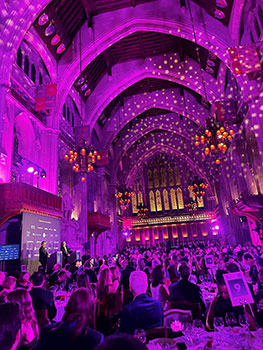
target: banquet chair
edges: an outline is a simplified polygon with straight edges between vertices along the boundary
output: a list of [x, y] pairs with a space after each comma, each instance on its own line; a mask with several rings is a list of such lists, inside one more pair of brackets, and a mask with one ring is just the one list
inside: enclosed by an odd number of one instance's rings
[[171, 322], [172, 321], [177, 320], [175, 321], [179, 321], [184, 317], [188, 317], [191, 321], [192, 319], [192, 314], [191, 310], [172, 309], [171, 309], [164, 312], [164, 327], [169, 327]]
[[172, 309], [187, 310], [191, 311], [193, 320], [194, 319], [201, 319], [202, 317], [202, 315], [200, 303], [195, 303], [184, 300], [179, 300], [181, 301], [172, 301], [171, 303], [171, 307]]
[[152, 340], [158, 338], [166, 338], [167, 336], [167, 328], [165, 327], [156, 327], [154, 328], [153, 328], [145, 330], [146, 338], [147, 339], [146, 341], [147, 343]]

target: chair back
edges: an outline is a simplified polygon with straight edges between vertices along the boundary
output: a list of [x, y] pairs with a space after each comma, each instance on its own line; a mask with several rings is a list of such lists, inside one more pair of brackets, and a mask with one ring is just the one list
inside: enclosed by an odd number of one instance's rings
[[176, 320], [182, 322], [184, 318], [189, 318], [187, 319], [192, 320], [192, 314], [191, 310], [172, 309], [171, 309], [164, 312], [164, 325], [165, 327], [169, 327], [172, 322]]
[[157, 327], [153, 328], [145, 330], [146, 338], [147, 339], [146, 341], [147, 343], [152, 340], [158, 338], [167, 338], [167, 331], [166, 327]]
[[50, 323], [48, 316], [48, 310], [46, 309], [39, 309], [34, 311], [36, 312], [35, 313], [38, 324], [39, 330], [40, 330], [46, 325]]
[[171, 304], [172, 309], [187, 310], [191, 311], [193, 320], [194, 319], [201, 319], [202, 316], [200, 303], [194, 303], [184, 300], [180, 301], [172, 301]]

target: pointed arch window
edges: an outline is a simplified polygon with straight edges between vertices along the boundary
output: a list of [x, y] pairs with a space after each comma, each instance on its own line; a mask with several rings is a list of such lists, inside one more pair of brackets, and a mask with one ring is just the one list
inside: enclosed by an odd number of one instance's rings
[[177, 168], [174, 169], [175, 176], [175, 180], [176, 186], [180, 186], [181, 184], [180, 176], [179, 171], [179, 169]]
[[158, 170], [156, 169], [155, 168], [153, 173], [154, 175], [154, 184], [155, 188], [159, 188], [160, 187], [159, 174]]
[[177, 192], [178, 206], [179, 209], [184, 209], [184, 205], [183, 196], [182, 190], [181, 188], [177, 188]]
[[34, 64], [32, 64], [31, 67], [31, 79], [35, 84], [36, 80], [36, 69]]
[[152, 190], [149, 192], [150, 211], [152, 212], [156, 212], [155, 198], [154, 193]]
[[197, 197], [197, 201], [198, 205], [199, 208], [203, 208], [204, 206], [203, 196], [199, 196], [201, 197]]
[[29, 76], [29, 57], [27, 56], [25, 56], [24, 66], [24, 70], [25, 74]]
[[157, 190], [156, 193], [156, 203], [157, 211], [162, 211], [162, 205], [161, 194], [159, 190]]
[[151, 170], [148, 170], [147, 174], [148, 180], [148, 188], [151, 189], [153, 188], [153, 175]]
[[170, 209], [169, 198], [167, 189], [164, 189], [163, 192], [163, 197], [164, 209], [165, 211], [169, 211]]
[[168, 183], [170, 187], [174, 186], [174, 183], [173, 172], [172, 168], [169, 168], [168, 171]]
[[177, 205], [176, 196], [175, 189], [172, 188], [170, 191], [170, 195], [171, 201], [172, 210], [176, 210], [177, 209]]
[[166, 187], [167, 185], [167, 181], [165, 168], [161, 168], [161, 187]]
[[138, 193], [138, 204], [144, 205], [143, 204], [143, 196], [141, 191], [139, 192]]
[[19, 47], [17, 53], [17, 61], [16, 59], [17, 64], [21, 69], [22, 67], [22, 60], [23, 58], [22, 51], [21, 47]]
[[41, 72], [39, 72], [39, 85], [42, 85], [43, 83], [43, 77]]
[[132, 213], [135, 214], [137, 213], [137, 196], [135, 192], [134, 194], [131, 198], [132, 204]]

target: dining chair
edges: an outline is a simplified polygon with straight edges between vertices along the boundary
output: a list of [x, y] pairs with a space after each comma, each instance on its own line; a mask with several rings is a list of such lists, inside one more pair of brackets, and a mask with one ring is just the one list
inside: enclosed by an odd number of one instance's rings
[[180, 321], [184, 316], [189, 317], [189, 319], [192, 319], [192, 314], [191, 310], [174, 309], [170, 309], [164, 312], [164, 325], [165, 327], [169, 327], [171, 322], [175, 320]]

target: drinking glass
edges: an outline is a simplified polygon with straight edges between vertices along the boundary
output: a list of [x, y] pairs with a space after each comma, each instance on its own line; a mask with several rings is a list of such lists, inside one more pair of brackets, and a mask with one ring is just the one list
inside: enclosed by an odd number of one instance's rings
[[222, 317], [214, 317], [213, 325], [216, 332], [217, 332], [216, 335], [217, 340], [220, 344], [220, 340], [224, 341], [223, 340], [223, 332], [222, 332], [224, 328], [224, 321]]
[[235, 325], [236, 327], [237, 321], [235, 314], [232, 312], [227, 312], [225, 318], [226, 323], [229, 327], [233, 328]]
[[136, 329], [134, 333], [134, 335], [141, 343], [145, 344], [146, 342], [146, 334], [144, 330], [145, 329], [138, 328], [140, 329]]
[[248, 331], [249, 327], [249, 324], [247, 318], [245, 314], [241, 314], [240, 316], [239, 314], [239, 324], [240, 326]]
[[202, 321], [199, 319], [194, 319], [193, 322], [192, 326], [193, 334], [195, 335], [194, 338], [196, 339], [197, 343], [199, 343], [200, 335], [204, 329], [204, 325]]
[[193, 333], [192, 324], [189, 322], [185, 321], [183, 324], [183, 332], [188, 341], [190, 345], [190, 347], [193, 346]]

